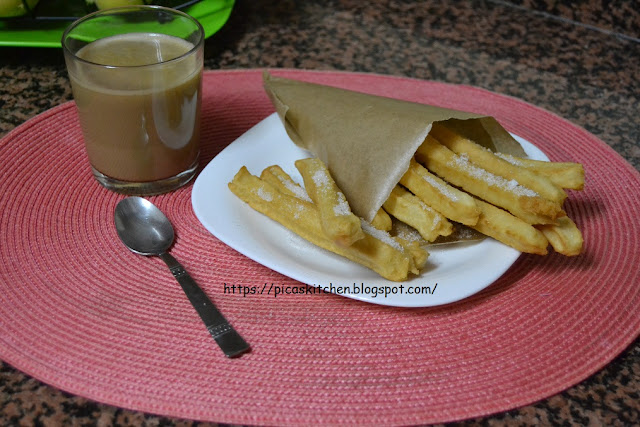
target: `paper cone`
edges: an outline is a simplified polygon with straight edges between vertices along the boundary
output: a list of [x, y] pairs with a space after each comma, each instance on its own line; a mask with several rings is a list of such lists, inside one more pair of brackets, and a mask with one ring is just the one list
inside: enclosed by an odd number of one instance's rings
[[492, 118], [476, 114], [360, 93], [332, 87], [276, 77], [265, 72], [263, 76], [265, 90], [272, 102], [289, 136], [295, 144], [309, 151], [327, 165], [334, 179], [345, 195], [354, 213], [370, 221], [407, 170], [411, 159], [429, 132], [433, 122], [457, 119], [467, 134], [473, 134], [491, 148], [501, 145], [514, 145], [508, 133]]

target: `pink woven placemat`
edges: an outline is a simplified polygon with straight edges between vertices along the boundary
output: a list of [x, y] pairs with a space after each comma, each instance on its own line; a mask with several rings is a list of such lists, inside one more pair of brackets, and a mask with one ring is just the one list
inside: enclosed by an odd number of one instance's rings
[[[399, 309], [368, 304], [329, 294], [279, 296], [224, 294], [224, 285], [293, 285], [297, 283], [254, 262], [221, 243], [202, 227], [191, 209], [190, 187], [152, 199], [176, 226], [177, 238], [173, 252], [252, 346], [254, 351], [234, 361], [224, 358], [161, 260], [133, 255], [119, 241], [113, 225], [113, 209], [122, 196], [104, 190], [91, 178], [73, 103], [63, 104], [21, 125], [0, 141], [0, 358], [25, 373], [68, 392], [113, 405], [165, 415], [230, 423], [263, 424], [413, 424], [449, 421], [503, 411], [537, 401], [566, 389], [600, 369], [632, 342], [640, 331], [639, 255], [634, 242], [639, 234], [640, 175], [602, 141], [552, 114], [518, 100], [475, 88], [384, 76], [327, 72], [273, 71], [278, 75], [492, 115], [511, 131], [539, 146], [553, 160], [583, 162], [588, 179], [585, 192], [571, 193], [566, 209], [584, 233], [586, 247], [582, 257], [522, 256], [506, 274], [486, 290], [460, 303], [433, 309]], [[261, 87], [260, 70], [207, 72], [204, 82], [204, 165], [234, 139], [273, 111]]]

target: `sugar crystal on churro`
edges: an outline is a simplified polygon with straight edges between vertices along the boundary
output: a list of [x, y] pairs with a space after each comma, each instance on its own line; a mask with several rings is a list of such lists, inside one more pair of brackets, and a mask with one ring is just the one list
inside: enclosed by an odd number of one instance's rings
[[363, 220], [361, 220], [361, 226], [364, 232], [374, 237], [397, 250], [403, 252], [404, 248], [387, 232], [382, 230], [377, 229], [370, 224]]
[[257, 195], [264, 200], [268, 202], [273, 200], [273, 195], [266, 191], [262, 188], [259, 188], [257, 191]]
[[515, 157], [510, 155], [497, 152], [496, 151], [495, 155], [508, 162], [516, 166], [523, 166], [522, 162], [521, 162], [516, 158]]
[[466, 171], [475, 178], [485, 182], [490, 186], [498, 187], [511, 192], [517, 195], [523, 196], [534, 197], [539, 196], [536, 192], [519, 184], [516, 180], [508, 180], [500, 176], [494, 174], [472, 164], [466, 154], [459, 155], [454, 155], [453, 160], [456, 166]]
[[437, 190], [443, 195], [453, 201], [457, 201], [458, 199], [457, 195], [448, 188], [437, 180], [431, 176], [427, 175], [421, 175], [424, 180]]
[[290, 191], [296, 195], [296, 197], [309, 202], [312, 202], [306, 191], [300, 186], [296, 185], [290, 181], [286, 180], [283, 176], [278, 176], [279, 181]]
[[351, 211], [345, 196], [342, 192], [338, 192], [337, 194], [338, 198], [338, 203], [333, 209], [335, 214], [338, 215], [348, 215], [352, 212]]

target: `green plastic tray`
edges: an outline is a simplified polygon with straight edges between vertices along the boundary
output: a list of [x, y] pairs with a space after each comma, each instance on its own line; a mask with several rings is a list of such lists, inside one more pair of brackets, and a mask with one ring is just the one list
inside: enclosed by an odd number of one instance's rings
[[[72, 23], [68, 20], [15, 19], [0, 21], [0, 46], [27, 47], [45, 47], [60, 48], [62, 35], [65, 29]], [[235, 0], [203, 0], [197, 3], [187, 7], [182, 10], [198, 20], [205, 30], [205, 37], [209, 37], [218, 31], [227, 21], [231, 13]]]

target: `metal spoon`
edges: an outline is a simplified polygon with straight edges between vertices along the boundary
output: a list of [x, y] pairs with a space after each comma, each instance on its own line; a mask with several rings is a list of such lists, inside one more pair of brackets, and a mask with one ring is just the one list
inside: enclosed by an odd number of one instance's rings
[[116, 207], [114, 217], [117, 233], [124, 244], [133, 252], [147, 256], [159, 256], [167, 265], [174, 276], [182, 287], [186, 295], [200, 316], [208, 330], [227, 357], [236, 357], [249, 350], [249, 346], [245, 341], [233, 328], [175, 258], [168, 253], [168, 249], [172, 245], [174, 238], [174, 230], [168, 218], [154, 205], [146, 199], [139, 197], [129, 197], [120, 201]]

